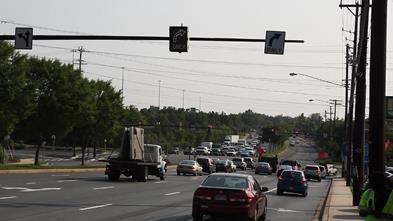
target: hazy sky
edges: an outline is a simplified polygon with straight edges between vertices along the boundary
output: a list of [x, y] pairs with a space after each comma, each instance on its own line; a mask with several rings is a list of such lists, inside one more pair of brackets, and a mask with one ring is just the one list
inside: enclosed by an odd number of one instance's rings
[[[74, 0], [21, 0], [17, 1], [4, 1], [0, 9], [0, 34], [14, 34], [14, 27], [34, 27], [34, 34], [72, 34], [79, 33], [109, 35], [168, 36], [169, 27], [182, 24], [189, 27], [189, 37], [202, 37], [265, 38], [266, 30], [286, 31], [286, 39], [296, 39], [305, 40], [304, 44], [286, 43], [284, 55], [264, 55], [264, 43], [198, 42], [189, 41], [189, 53], [169, 53], [169, 42], [162, 41], [34, 41], [33, 50], [21, 52], [42, 57], [57, 58], [64, 62], [72, 63], [73, 57], [71, 50], [83, 46], [88, 52], [83, 53], [83, 59], [87, 62], [83, 66], [84, 76], [93, 79], [111, 80], [117, 89], [121, 89], [122, 66], [124, 69], [124, 93], [126, 105], [135, 105], [140, 108], [158, 104], [158, 81], [161, 80], [161, 106], [182, 107], [182, 97], [184, 89], [184, 108], [201, 106], [202, 111], [213, 111], [231, 113], [243, 112], [248, 109], [270, 115], [282, 115], [296, 116], [300, 114], [323, 113], [330, 108], [326, 102], [330, 99], [344, 99], [344, 88], [302, 76], [289, 77], [290, 72], [300, 73], [339, 83], [345, 78], [345, 43], [351, 43], [352, 35], [341, 30], [353, 31], [354, 17], [348, 10], [339, 8], [339, 0], [212, 0]], [[388, 35], [387, 95], [393, 95], [392, 78], [392, 51], [388, 43], [393, 41], [393, 35]], [[344, 107], [338, 107], [337, 112], [339, 117], [343, 117]], [[392, 30], [392, 25], [388, 20], [388, 31]], [[354, 3], [356, 0], [345, 0], [344, 3]], [[393, 12], [390, 5], [387, 13]]]

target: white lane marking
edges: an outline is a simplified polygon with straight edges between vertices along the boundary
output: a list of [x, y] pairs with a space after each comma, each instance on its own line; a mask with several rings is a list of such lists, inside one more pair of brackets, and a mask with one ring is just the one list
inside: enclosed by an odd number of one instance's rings
[[35, 182], [29, 182], [25, 184], [29, 185], [33, 185], [37, 183]]
[[56, 182], [60, 183], [73, 182], [78, 181], [76, 180], [59, 180]]
[[310, 185], [307, 187], [312, 188], [316, 188], [321, 186], [316, 186]]
[[61, 188], [43, 188], [39, 189], [29, 189], [23, 190], [20, 192], [35, 192], [44, 191], [61, 190]]
[[282, 208], [268, 208], [268, 209], [277, 211], [278, 212], [290, 212], [295, 213], [299, 213], [302, 211], [293, 210]]
[[105, 205], [100, 205], [89, 207], [78, 209], [81, 211], [83, 211], [93, 209], [105, 207], [113, 205], [111, 204], [103, 204]]
[[274, 191], [278, 189], [277, 188], [273, 188], [273, 189], [267, 191], [264, 193], [269, 193]]
[[24, 187], [2, 187], [2, 189], [9, 190], [20, 190], [22, 192], [33, 192], [42, 191], [57, 190], [61, 190], [61, 188], [43, 188], [35, 189], [31, 189]]
[[68, 174], [55, 174], [50, 176], [57, 177], [67, 177], [71, 175]]
[[163, 194], [167, 196], [178, 194], [180, 194], [180, 192], [174, 192], [172, 193], [171, 193]]
[[194, 177], [190, 178], [190, 180], [196, 180], [200, 178], [198, 177]]
[[101, 187], [93, 188], [93, 190], [99, 190], [108, 189], [112, 189], [116, 187], [112, 186], [108, 186], [106, 187]]
[[155, 183], [157, 184], [166, 183], [168, 182], [166, 181], [156, 181]]
[[8, 197], [0, 197], [0, 200], [9, 199], [13, 199], [18, 197], [14, 196], [10, 196]]

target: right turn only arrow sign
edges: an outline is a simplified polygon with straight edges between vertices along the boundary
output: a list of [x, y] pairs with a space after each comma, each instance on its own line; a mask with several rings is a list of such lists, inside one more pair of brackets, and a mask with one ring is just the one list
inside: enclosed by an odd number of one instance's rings
[[284, 54], [285, 36], [285, 32], [281, 31], [266, 31], [265, 44], [265, 48], [264, 53], [267, 54]]

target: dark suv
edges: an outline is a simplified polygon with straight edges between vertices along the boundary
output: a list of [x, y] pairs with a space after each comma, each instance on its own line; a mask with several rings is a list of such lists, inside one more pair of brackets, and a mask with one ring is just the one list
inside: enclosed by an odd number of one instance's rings
[[207, 157], [199, 157], [195, 160], [202, 166], [203, 169], [203, 172], [206, 172], [210, 174], [216, 172], [216, 168], [215, 164], [214, 164], [212, 159]]

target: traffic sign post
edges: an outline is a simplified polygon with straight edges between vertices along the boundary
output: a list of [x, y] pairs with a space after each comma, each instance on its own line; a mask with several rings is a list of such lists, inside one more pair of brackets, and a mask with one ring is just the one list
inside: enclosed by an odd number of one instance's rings
[[188, 27], [184, 26], [170, 26], [169, 31], [169, 50], [172, 52], [179, 52], [179, 53], [188, 51]]
[[15, 29], [15, 49], [32, 49], [33, 37], [33, 28], [24, 28], [18, 27], [16, 28]]
[[267, 54], [277, 54], [281, 55], [284, 54], [285, 36], [285, 32], [279, 31], [266, 31], [265, 44], [265, 48], [264, 53]]

